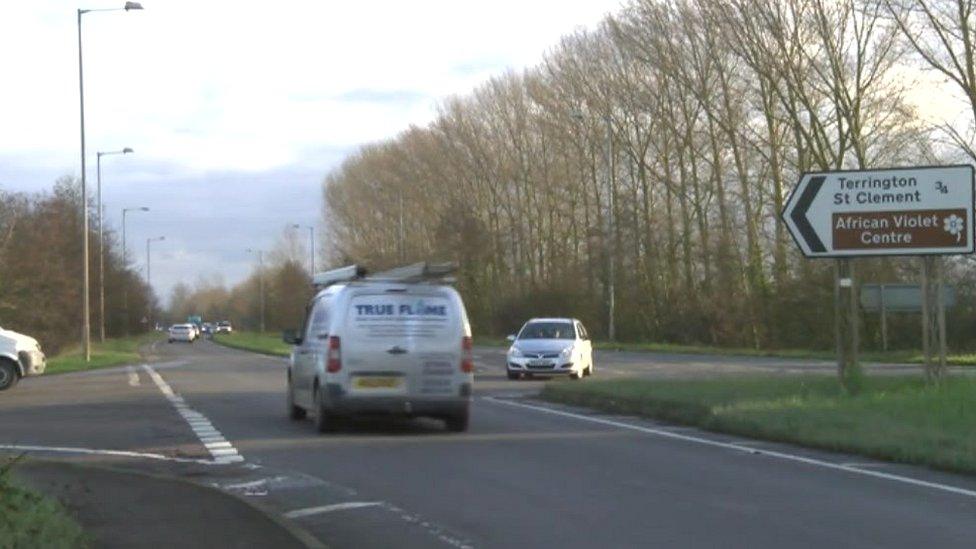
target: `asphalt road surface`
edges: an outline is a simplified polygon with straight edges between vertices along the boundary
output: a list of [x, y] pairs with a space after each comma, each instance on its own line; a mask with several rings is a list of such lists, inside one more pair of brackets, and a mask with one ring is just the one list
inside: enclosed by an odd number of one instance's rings
[[[880, 547], [973, 547], [976, 542], [976, 479], [910, 467], [703, 432], [687, 428], [545, 404], [531, 399], [541, 381], [515, 382], [504, 379], [504, 356], [498, 349], [478, 349], [478, 371], [470, 432], [452, 435], [435, 420], [356, 421], [337, 433], [319, 435], [309, 421], [294, 422], [285, 418], [285, 361], [202, 343], [156, 345], [147, 366], [27, 379], [14, 390], [0, 394], [0, 452], [28, 451], [57, 459], [100, 462], [184, 477], [244, 496], [270, 512], [282, 515], [332, 547]], [[676, 376], [748, 371], [831, 371], [824, 362], [605, 353], [598, 357], [596, 376]]]

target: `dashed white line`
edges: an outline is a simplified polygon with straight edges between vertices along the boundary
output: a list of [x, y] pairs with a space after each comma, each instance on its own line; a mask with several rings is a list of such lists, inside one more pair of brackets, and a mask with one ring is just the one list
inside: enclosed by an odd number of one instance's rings
[[135, 369], [131, 366], [127, 366], [126, 371], [127, 369], [128, 384], [133, 387], [139, 386], [140, 382], [138, 374]]
[[245, 460], [234, 447], [213, 425], [204, 415], [190, 408], [182, 397], [176, 394], [164, 379], [153, 368], [145, 364], [141, 366], [154, 382], [162, 393], [170, 402], [187, 423], [210, 454], [216, 463], [231, 463], [240, 462]]
[[553, 409], [541, 406], [498, 399], [487, 395], [484, 400], [494, 403], [536, 411], [610, 426], [689, 442], [771, 457], [844, 472], [887, 480], [946, 492], [969, 497], [976, 498], [976, 491], [935, 482], [926, 481], [914, 478], [864, 469], [841, 463], [836, 463], [788, 453], [750, 447], [743, 444], [722, 442], [700, 437], [683, 434], [606, 419]]
[[284, 513], [285, 518], [295, 519], [320, 514], [350, 509], [379, 506], [383, 505], [383, 502], [347, 502], [294, 510]]

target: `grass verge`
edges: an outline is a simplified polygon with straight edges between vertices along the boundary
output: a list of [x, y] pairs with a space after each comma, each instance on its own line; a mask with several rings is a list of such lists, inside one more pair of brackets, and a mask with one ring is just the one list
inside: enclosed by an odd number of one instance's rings
[[111, 338], [102, 343], [93, 341], [91, 351], [91, 362], [86, 362], [80, 347], [71, 348], [53, 357], [48, 358], [45, 374], [54, 374], [102, 368], [135, 363], [141, 360], [139, 348], [153, 341], [162, 339], [162, 334], [150, 332], [142, 335], [119, 338]]
[[[806, 359], [834, 360], [835, 356], [833, 351], [794, 349], [768, 349], [732, 348], [701, 345], [688, 345], [648, 342], [618, 342], [594, 341], [594, 348], [602, 350], [663, 353], [668, 354], [689, 354]], [[875, 351], [863, 352], [858, 355], [862, 362], [921, 364], [923, 360], [922, 352], [914, 350], [899, 350], [885, 352]], [[947, 363], [956, 366], [976, 366], [976, 353], [958, 353], [947, 355]], [[501, 338], [476, 336], [475, 345], [495, 347], [509, 347], [511, 343]]]
[[51, 548], [72, 548], [87, 547], [90, 541], [77, 522], [70, 517], [62, 506], [55, 501], [18, 485], [10, 479], [11, 469], [16, 460], [11, 460], [0, 466], [0, 548], [12, 549], [40, 547]]
[[229, 347], [269, 355], [286, 357], [290, 356], [291, 346], [283, 341], [280, 334], [240, 331], [236, 331], [230, 334], [216, 334], [213, 339], [215, 343]]
[[950, 471], [976, 474], [976, 379], [952, 377], [939, 387], [927, 386], [920, 377], [875, 377], [866, 379], [863, 392], [855, 396], [844, 394], [835, 379], [825, 376], [790, 376], [786, 377], [756, 377], [685, 381], [663, 381], [628, 379], [600, 381], [548, 383], [542, 393], [542, 399], [594, 408], [606, 412], [645, 416], [753, 438], [791, 443], [834, 451], [860, 454], [884, 460], [929, 466]]

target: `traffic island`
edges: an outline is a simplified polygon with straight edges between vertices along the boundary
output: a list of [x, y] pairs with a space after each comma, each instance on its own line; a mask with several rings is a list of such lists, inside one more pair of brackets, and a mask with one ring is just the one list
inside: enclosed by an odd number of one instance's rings
[[855, 395], [845, 393], [835, 378], [826, 376], [757, 376], [688, 381], [667, 381], [632, 379], [547, 384], [540, 395], [544, 400], [587, 407], [610, 413], [642, 416], [747, 437], [867, 456], [888, 461], [927, 466], [948, 471], [976, 474], [976, 379], [969, 377], [950, 377], [937, 386], [929, 384], [920, 376], [891, 376], [864, 379], [863, 391]]
[[[17, 482], [60, 502], [82, 526], [91, 545], [102, 547], [253, 547], [298, 548], [318, 545], [303, 532], [235, 496], [184, 480], [127, 471], [62, 462], [30, 460], [18, 463], [13, 472]], [[24, 547], [77, 547], [83, 544], [36, 543], [33, 538]], [[0, 535], [0, 547], [7, 547], [5, 538]], [[0, 525], [7, 518], [0, 514]]]

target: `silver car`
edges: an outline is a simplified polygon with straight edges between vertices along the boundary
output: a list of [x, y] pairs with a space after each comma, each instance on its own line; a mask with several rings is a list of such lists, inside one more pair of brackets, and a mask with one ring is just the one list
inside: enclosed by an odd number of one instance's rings
[[547, 376], [566, 375], [573, 379], [579, 379], [593, 374], [592, 344], [587, 332], [579, 320], [570, 318], [535, 318], [528, 321], [516, 335], [507, 336], [512, 343], [507, 355], [507, 374], [509, 379], [519, 379], [524, 376], [542, 375]]

